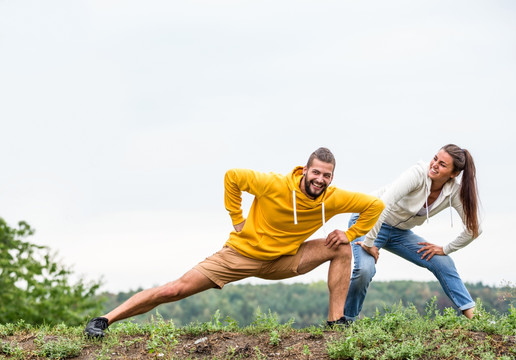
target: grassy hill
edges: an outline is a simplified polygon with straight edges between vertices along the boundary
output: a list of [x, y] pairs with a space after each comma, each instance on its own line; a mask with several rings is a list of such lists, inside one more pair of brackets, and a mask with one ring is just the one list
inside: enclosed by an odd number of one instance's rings
[[149, 322], [138, 324], [131, 321], [120, 322], [110, 327], [104, 340], [91, 340], [83, 336], [83, 327], [53, 326], [32, 326], [22, 322], [0, 325], [0, 358], [11, 359], [329, 359], [496, 359], [507, 360], [516, 358], [516, 309], [512, 307], [507, 314], [496, 315], [486, 312], [481, 303], [477, 304], [478, 316], [472, 320], [456, 315], [455, 309], [447, 308], [441, 313], [432, 302], [422, 316], [414, 306], [397, 305], [371, 317], [365, 317], [346, 328], [327, 330], [322, 325], [299, 329], [292, 328], [295, 318], [286, 323], [280, 323], [276, 315], [270, 312], [266, 314], [258, 312], [255, 321], [247, 327], [241, 327], [231, 318], [221, 319], [218, 310], [207, 323], [194, 323], [181, 327], [176, 327], [173, 321], [166, 321], [157, 313]]

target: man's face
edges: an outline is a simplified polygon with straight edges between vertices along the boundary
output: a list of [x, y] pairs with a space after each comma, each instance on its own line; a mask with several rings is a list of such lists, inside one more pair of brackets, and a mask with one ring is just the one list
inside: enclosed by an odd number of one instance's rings
[[303, 171], [304, 177], [302, 181], [303, 184], [301, 188], [308, 197], [314, 199], [321, 195], [330, 184], [332, 180], [334, 167], [333, 165], [329, 163], [323, 162], [317, 159], [314, 159], [310, 167], [311, 168], [304, 167]]

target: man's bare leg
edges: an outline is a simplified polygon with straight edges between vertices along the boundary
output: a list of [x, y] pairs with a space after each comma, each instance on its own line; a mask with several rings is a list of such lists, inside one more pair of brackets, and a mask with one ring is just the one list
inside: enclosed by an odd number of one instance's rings
[[318, 239], [305, 242], [305, 249], [298, 268], [300, 274], [306, 273], [314, 269], [323, 263], [329, 260], [330, 264], [328, 274], [329, 302], [329, 309], [328, 320], [333, 321], [340, 319], [343, 315], [345, 302], [348, 292], [351, 273], [351, 262], [352, 256], [350, 244], [340, 245], [336, 248], [328, 248], [325, 244], [325, 239]]
[[196, 269], [192, 269], [186, 273], [179, 279], [158, 287], [144, 290], [135, 294], [116, 308], [102, 317], [108, 318], [108, 324], [134, 316], [148, 312], [160, 304], [177, 301], [216, 286], [217, 285]]

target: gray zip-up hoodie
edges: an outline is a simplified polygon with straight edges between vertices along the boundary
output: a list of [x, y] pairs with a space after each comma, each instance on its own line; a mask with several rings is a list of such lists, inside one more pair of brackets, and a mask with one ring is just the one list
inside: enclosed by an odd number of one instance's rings
[[[459, 194], [460, 188], [460, 184], [456, 178], [451, 179], [445, 184], [439, 197], [431, 206], [430, 211], [426, 205], [426, 216], [416, 215], [426, 204], [432, 182], [428, 175], [429, 164], [421, 161], [406, 171], [396, 180], [391, 184], [374, 192], [373, 195], [381, 198], [385, 204], [385, 208], [374, 227], [365, 235], [364, 244], [369, 247], [373, 245], [381, 226], [384, 222], [394, 227], [401, 229], [409, 229], [422, 224], [431, 217], [450, 206], [450, 216], [452, 207], [456, 210], [462, 220], [463, 225], [465, 219], [462, 205]], [[467, 245], [474, 239], [471, 233], [465, 228], [454, 240], [443, 247], [444, 254], [449, 254]], [[479, 229], [479, 236], [482, 230]]]

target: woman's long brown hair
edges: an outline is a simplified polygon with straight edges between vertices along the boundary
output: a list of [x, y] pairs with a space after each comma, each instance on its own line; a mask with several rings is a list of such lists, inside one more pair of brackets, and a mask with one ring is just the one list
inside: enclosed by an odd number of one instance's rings
[[464, 211], [466, 224], [466, 228], [472, 233], [475, 239], [478, 235], [479, 230], [478, 209], [478, 193], [476, 177], [476, 168], [472, 157], [469, 151], [453, 144], [448, 144], [441, 148], [445, 151], [453, 158], [454, 171], [459, 173], [463, 171], [460, 192], [460, 199], [462, 203]]

